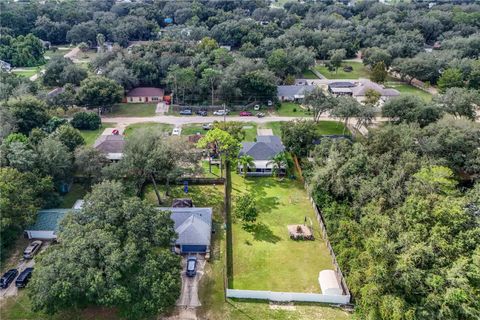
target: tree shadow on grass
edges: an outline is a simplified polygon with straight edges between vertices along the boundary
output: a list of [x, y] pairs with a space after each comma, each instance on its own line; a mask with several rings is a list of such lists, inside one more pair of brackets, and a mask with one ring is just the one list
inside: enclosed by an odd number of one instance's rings
[[257, 223], [255, 224], [248, 224], [243, 226], [243, 229], [248, 232], [251, 233], [256, 241], [262, 241], [269, 242], [274, 244], [281, 240], [281, 238], [274, 234], [268, 226], [263, 223]]

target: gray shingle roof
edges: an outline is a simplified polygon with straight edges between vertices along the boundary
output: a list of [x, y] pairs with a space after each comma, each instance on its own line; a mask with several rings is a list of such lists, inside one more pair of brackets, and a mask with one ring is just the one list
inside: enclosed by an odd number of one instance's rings
[[269, 160], [279, 153], [284, 152], [285, 148], [282, 143], [280, 138], [277, 136], [257, 136], [257, 142], [246, 142], [242, 143], [242, 148], [240, 152], [240, 156], [246, 154], [252, 156], [256, 160]]
[[125, 141], [123, 136], [119, 135], [103, 135], [98, 138], [94, 144], [94, 147], [98, 150], [103, 153], [122, 153], [125, 145]]
[[68, 212], [76, 212], [79, 210], [65, 209], [50, 209], [46, 210], [42, 210], [37, 213], [36, 220], [34, 224], [26, 228], [26, 230], [39, 231], [58, 231], [58, 229], [60, 222], [63, 218]]
[[292, 97], [299, 95], [303, 95], [307, 92], [311, 91], [316, 87], [312, 85], [279, 85], [281, 86], [277, 86], [277, 96], [280, 97]]
[[171, 218], [174, 222], [174, 228], [178, 235], [176, 242], [177, 245], [210, 245], [212, 222], [212, 208], [182, 208], [160, 207], [159, 210], [170, 211], [171, 213]]

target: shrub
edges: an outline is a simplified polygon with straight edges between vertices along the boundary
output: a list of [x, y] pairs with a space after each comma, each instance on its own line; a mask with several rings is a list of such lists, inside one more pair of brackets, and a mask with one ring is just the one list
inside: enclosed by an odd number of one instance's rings
[[293, 108], [293, 112], [297, 112], [297, 109], [295, 108]]
[[72, 121], [71, 119], [71, 124], [74, 128], [82, 130], [95, 130], [99, 128], [101, 124], [101, 120], [98, 114], [97, 114], [93, 112], [79, 112], [74, 115]]

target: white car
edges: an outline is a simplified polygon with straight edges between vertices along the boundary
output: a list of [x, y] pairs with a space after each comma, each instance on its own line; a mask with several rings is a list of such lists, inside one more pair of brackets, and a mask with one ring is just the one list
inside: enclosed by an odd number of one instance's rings
[[214, 111], [213, 114], [219, 116], [223, 116], [229, 113], [227, 112], [229, 111], [220, 110], [216, 110], [218, 111]]
[[261, 110], [260, 109], [260, 104], [259, 106], [258, 104], [254, 106], [254, 110], [257, 111]]
[[33, 257], [38, 251], [42, 245], [43, 242], [39, 240], [34, 240], [36, 241], [31, 242], [24, 251], [23, 255], [24, 259], [32, 259]]
[[173, 129], [172, 134], [174, 136], [179, 136], [181, 132], [181, 129], [177, 127]]

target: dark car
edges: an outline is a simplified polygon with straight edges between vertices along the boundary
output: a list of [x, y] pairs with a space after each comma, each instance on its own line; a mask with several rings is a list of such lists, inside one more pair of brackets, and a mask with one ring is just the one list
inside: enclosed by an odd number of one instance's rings
[[252, 113], [248, 111], [242, 111], [238, 114], [241, 116], [252, 116]]
[[18, 273], [18, 270], [16, 269], [9, 269], [0, 279], [0, 288], [5, 289], [9, 286], [12, 281], [14, 280]]
[[263, 113], [258, 113], [255, 115], [259, 118], [261, 118], [265, 117], [265, 114]]
[[208, 114], [208, 112], [204, 110], [200, 110], [195, 113], [198, 115], [203, 116], [207, 116]]
[[30, 279], [34, 268], [26, 268], [25, 270], [20, 273], [15, 282], [15, 284], [17, 288], [22, 288], [26, 286]]
[[192, 115], [192, 110], [188, 109], [184, 109], [186, 110], [182, 110], [178, 113], [180, 113], [180, 115]]
[[195, 257], [189, 257], [187, 260], [186, 276], [193, 277], [196, 275], [197, 263], [197, 258]]

